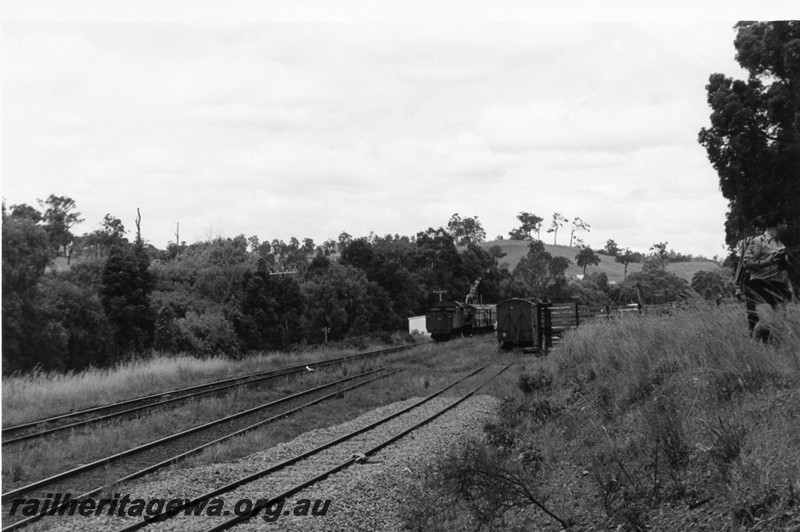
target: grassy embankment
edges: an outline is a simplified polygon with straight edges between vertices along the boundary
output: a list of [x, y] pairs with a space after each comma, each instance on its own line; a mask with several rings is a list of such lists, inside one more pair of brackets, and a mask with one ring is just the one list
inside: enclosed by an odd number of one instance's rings
[[[3, 451], [3, 482], [4, 490], [102, 457], [297, 391], [380, 366], [402, 369], [401, 373], [348, 392], [340, 398], [318, 405], [256, 431], [209, 449], [183, 464], [193, 464], [225, 461], [276, 445], [314, 428], [336, 425], [383, 405], [431, 393], [472, 369], [489, 362], [513, 359], [513, 355], [497, 355], [496, 342], [490, 336], [421, 346], [384, 357], [372, 362], [359, 362], [347, 369], [321, 370], [275, 381], [261, 387], [254, 386], [224, 395], [183, 403], [175, 408], [153, 411], [149, 414], [41, 442], [11, 447]], [[21, 421], [76, 408], [178, 388], [205, 381], [346, 354], [357, 350], [319, 350], [308, 353], [262, 355], [242, 361], [223, 359], [196, 360], [189, 357], [156, 357], [150, 360], [128, 364], [113, 370], [91, 370], [69, 375], [38, 375], [5, 379], [3, 389], [4, 417]], [[501, 381], [487, 387], [486, 393], [504, 394], [519, 377], [521, 369], [504, 373]]]
[[439, 531], [480, 524], [504, 530], [561, 530], [567, 523], [577, 530], [625, 529], [629, 530], [800, 530], [800, 305], [791, 306], [780, 324], [781, 341], [773, 346], [756, 343], [748, 337], [743, 307], [702, 305], [666, 316], [636, 317], [588, 324], [566, 336], [564, 343], [546, 358], [530, 360], [525, 375], [516, 383], [514, 397], [502, 406], [497, 422], [486, 427], [485, 436], [450, 454], [429, 476], [428, 489], [409, 505], [408, 524], [413, 528]]

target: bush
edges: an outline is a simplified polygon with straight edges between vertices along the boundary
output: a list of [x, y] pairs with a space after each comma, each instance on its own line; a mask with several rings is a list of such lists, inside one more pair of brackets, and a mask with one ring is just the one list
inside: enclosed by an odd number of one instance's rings
[[81, 369], [91, 366], [106, 365], [113, 362], [112, 328], [106, 317], [98, 295], [89, 290], [80, 288], [72, 283], [52, 278], [44, 278], [41, 284], [41, 289], [44, 296], [44, 307], [48, 309], [51, 318], [63, 331], [66, 341], [61, 357], [65, 369]]
[[541, 368], [537, 368], [531, 372], [521, 373], [519, 379], [518, 386], [525, 395], [529, 395], [536, 391], [543, 392], [545, 393], [550, 391], [552, 383], [552, 374]]
[[222, 314], [213, 313], [199, 314], [193, 311], [189, 311], [184, 318], [180, 318], [174, 321], [175, 346], [178, 350], [206, 356], [223, 353], [230, 354], [238, 354], [239, 350], [237, 339], [233, 326]]
[[733, 296], [736, 288], [733, 282], [731, 275], [724, 275], [718, 271], [707, 271], [703, 270], [695, 273], [692, 278], [691, 283], [691, 287], [706, 300], [715, 301], [719, 299]]
[[628, 275], [623, 282], [619, 285], [621, 302], [638, 301], [638, 289], [641, 289], [645, 304], [663, 304], [695, 297], [686, 281], [674, 274], [661, 269], [650, 270], [638, 272]]
[[441, 525], [443, 519], [457, 520], [466, 518], [480, 527], [499, 527], [506, 513], [513, 510], [535, 507], [542, 511], [565, 528], [571, 526], [570, 520], [556, 514], [545, 503], [546, 498], [537, 489], [537, 476], [541, 469], [543, 458], [536, 450], [530, 449], [521, 452], [518, 459], [512, 459], [505, 453], [478, 440], [471, 440], [461, 447], [451, 452], [441, 460], [421, 491], [425, 498], [436, 500], [438, 504], [412, 504], [416, 511], [410, 512], [405, 525], [428, 531], [434, 524]]

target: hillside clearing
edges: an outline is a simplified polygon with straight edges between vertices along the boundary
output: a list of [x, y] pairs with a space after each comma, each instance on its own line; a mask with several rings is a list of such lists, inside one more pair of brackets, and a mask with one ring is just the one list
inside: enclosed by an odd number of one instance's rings
[[[499, 262], [501, 266], [505, 263], [511, 272], [517, 264], [528, 252], [529, 241], [517, 240], [499, 240], [497, 241], [479, 243], [478, 246], [486, 250], [494, 246], [499, 246], [506, 255]], [[721, 269], [716, 263], [709, 261], [700, 261], [696, 262], [686, 262], [668, 263], [666, 270], [689, 282], [697, 271], [720, 271]], [[624, 265], [615, 261], [613, 256], [598, 254], [601, 259], [600, 265], [587, 267], [586, 274], [596, 273], [606, 273], [610, 282], [621, 282], [624, 278]], [[545, 244], [545, 250], [555, 257], [560, 256], [570, 259], [571, 263], [565, 274], [569, 277], [583, 274], [583, 269], [577, 266], [575, 257], [579, 250], [577, 247], [557, 246]], [[630, 263], [626, 272], [629, 274], [638, 272], [642, 270], [642, 263]]]

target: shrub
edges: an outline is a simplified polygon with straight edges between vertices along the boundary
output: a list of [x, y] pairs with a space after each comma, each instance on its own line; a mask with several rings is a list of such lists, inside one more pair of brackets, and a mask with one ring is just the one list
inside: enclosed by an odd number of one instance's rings
[[209, 355], [223, 353], [238, 353], [238, 344], [234, 329], [231, 323], [227, 321], [223, 315], [215, 313], [198, 314], [193, 311], [189, 311], [184, 318], [180, 318], [174, 321], [175, 343], [177, 349], [201, 355]]
[[454, 520], [456, 513], [469, 516], [469, 520], [477, 524], [479, 528], [496, 526], [510, 510], [535, 507], [542, 511], [565, 528], [571, 526], [570, 520], [554, 513], [545, 503], [546, 497], [538, 491], [536, 478], [544, 458], [535, 450], [524, 450], [519, 457], [512, 458], [495, 448], [477, 440], [472, 440], [443, 458], [428, 479], [422, 491], [426, 498], [436, 499], [438, 503], [434, 508], [427, 504], [427, 512], [420, 506], [418, 512], [407, 517], [406, 525], [416, 524], [427, 530], [433, 520], [441, 514], [444, 507]]
[[724, 421], [721, 416], [717, 416], [719, 423], [708, 427], [708, 431], [711, 437], [711, 445], [708, 451], [709, 454], [717, 465], [724, 480], [729, 480], [730, 476], [730, 469], [732, 465], [739, 457], [741, 453], [747, 433], [746, 428], [737, 421]]
[[547, 392], [551, 389], [552, 381], [552, 375], [547, 371], [541, 368], [536, 368], [531, 372], [527, 372], [520, 374], [518, 384], [519, 389], [526, 395], [531, 395], [534, 391]]

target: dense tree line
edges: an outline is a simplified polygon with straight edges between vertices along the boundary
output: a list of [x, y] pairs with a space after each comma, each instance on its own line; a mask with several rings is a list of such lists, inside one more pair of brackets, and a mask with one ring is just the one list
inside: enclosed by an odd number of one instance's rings
[[[77, 238], [69, 232], [69, 220], [79, 219], [71, 199], [53, 196], [62, 207], [53, 223], [53, 214], [22, 205], [3, 210], [3, 370], [76, 369], [92, 365], [107, 365], [152, 351], [239, 355], [254, 351], [285, 348], [300, 343], [318, 343], [406, 329], [406, 317], [424, 314], [438, 299], [463, 300], [478, 280], [477, 300], [492, 304], [511, 297], [574, 298], [589, 304], [617, 304], [635, 301], [634, 282], [644, 282], [650, 294], [666, 290], [657, 283], [681, 284], [664, 271], [650, 271], [645, 279], [632, 275], [621, 285], [610, 285], [604, 274], [592, 274], [579, 281], [566, 279], [570, 259], [550, 255], [541, 241], [530, 239], [528, 253], [511, 272], [499, 263], [504, 255], [499, 245], [487, 249], [477, 245], [485, 236], [476, 217], [453, 216], [447, 228], [430, 228], [411, 237], [396, 235], [355, 237], [346, 233], [317, 247], [311, 239], [267, 242], [255, 237], [214, 238], [193, 244], [171, 243], [164, 251], [145, 244], [138, 230], [131, 242], [121, 221], [108, 213], [97, 230]], [[576, 259], [581, 266], [594, 265], [601, 259], [589, 248], [583, 248]], [[69, 267], [53, 268], [55, 255], [68, 255], [68, 247], [74, 255]], [[527, 234], [538, 229], [536, 218], [525, 218]]]
[[[499, 253], [478, 248], [474, 240], [483, 238], [476, 218], [466, 218], [466, 231], [459, 230], [456, 236], [443, 228], [426, 230], [412, 237], [393, 235], [354, 238], [346, 233], [317, 247], [311, 239], [263, 242], [257, 237], [216, 238], [192, 244], [172, 243], [163, 252], [145, 244], [138, 232], [131, 243], [120, 220], [107, 214], [98, 230], [76, 238], [68, 229], [80, 219], [73, 200], [54, 196], [60, 209], [43, 212], [26, 205], [3, 208], [3, 371], [42, 369], [71, 369], [108, 364], [150, 351], [241, 354], [249, 351], [282, 348], [295, 344], [322, 342], [326, 339], [336, 340], [378, 332], [404, 330], [406, 317], [423, 314], [441, 293], [449, 299], [463, 299], [474, 281], [481, 279], [481, 297], [496, 302], [510, 274], [498, 267]], [[72, 253], [77, 257], [68, 268], [54, 268], [53, 259]], [[460, 253], [456, 246], [457, 239], [468, 246]]]

